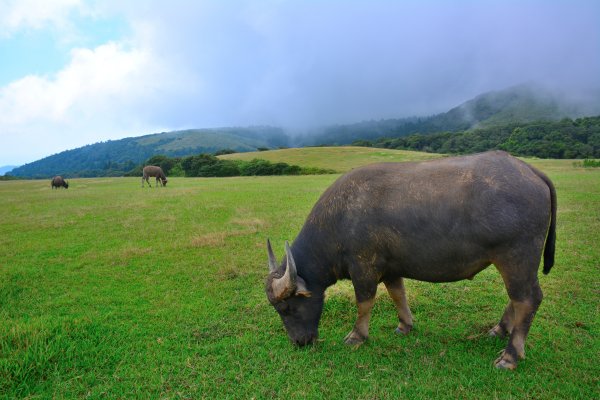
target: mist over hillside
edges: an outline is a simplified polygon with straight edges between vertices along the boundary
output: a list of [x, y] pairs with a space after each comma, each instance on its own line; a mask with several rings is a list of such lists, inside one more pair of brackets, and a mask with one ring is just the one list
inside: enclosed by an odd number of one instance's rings
[[534, 83], [528, 83], [511, 87], [503, 90], [484, 93], [455, 107], [444, 113], [426, 117], [416, 117], [365, 121], [354, 124], [331, 126], [315, 130], [309, 134], [301, 135], [295, 139], [298, 146], [315, 145], [349, 144], [357, 140], [372, 140], [384, 137], [395, 138], [417, 133], [424, 134], [443, 132], [457, 132], [477, 128], [537, 121], [557, 121], [563, 118], [575, 118], [586, 116], [600, 115], [600, 90], [568, 93], [563, 91], [553, 90]]
[[600, 115], [600, 91], [571, 94], [555, 91], [530, 83], [482, 94], [455, 107], [444, 113], [429, 116], [365, 121], [352, 124], [328, 126], [293, 136], [278, 127], [221, 128], [217, 129], [194, 129], [160, 133], [93, 144], [56, 154], [14, 169], [10, 173], [15, 176], [33, 178], [46, 178], [58, 174], [70, 177], [118, 176], [134, 168], [152, 156], [160, 154], [170, 157], [182, 157], [202, 153], [212, 153], [225, 149], [241, 152], [255, 151], [262, 148], [297, 147], [320, 145], [342, 145], [361, 140], [375, 140], [383, 138], [398, 138], [414, 134], [452, 133], [497, 126], [508, 126], [512, 129], [519, 125], [539, 121], [558, 121], [565, 118]]

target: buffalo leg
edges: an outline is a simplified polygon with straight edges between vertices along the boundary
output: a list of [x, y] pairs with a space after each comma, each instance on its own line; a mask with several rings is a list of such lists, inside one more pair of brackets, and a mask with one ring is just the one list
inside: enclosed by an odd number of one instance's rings
[[369, 335], [369, 324], [372, 310], [375, 300], [374, 296], [373, 298], [357, 303], [358, 307], [358, 317], [355, 323], [353, 330], [346, 336], [344, 340], [345, 344], [352, 345], [361, 345], [365, 341], [366, 341]]
[[512, 301], [509, 302], [499, 323], [493, 328], [489, 331], [489, 335], [492, 336], [503, 337], [511, 333], [513, 329], [514, 319], [514, 310]]
[[396, 307], [398, 315], [399, 323], [398, 327], [396, 329], [396, 333], [403, 334], [407, 334], [411, 331], [413, 324], [412, 315], [407, 302], [404, 284], [402, 278], [399, 278], [393, 281], [385, 281], [384, 283], [388, 292]]
[[357, 302], [358, 316], [353, 329], [344, 339], [345, 344], [359, 346], [365, 341], [366, 341], [369, 335], [369, 325], [372, 309], [374, 305], [377, 288], [377, 282], [375, 281], [371, 282], [367, 277], [362, 276], [358, 279], [353, 279], [354, 288]]
[[525, 341], [535, 314], [542, 300], [543, 295], [537, 277], [537, 263], [528, 265], [524, 265], [520, 271], [531, 271], [526, 277], [519, 273], [517, 268], [508, 270], [499, 269], [504, 280], [511, 303], [505, 312], [506, 320], [510, 323], [506, 326], [509, 331], [512, 324], [508, 344], [500, 356], [495, 362], [496, 367], [501, 368], [512, 369], [516, 368], [518, 359], [525, 358]]

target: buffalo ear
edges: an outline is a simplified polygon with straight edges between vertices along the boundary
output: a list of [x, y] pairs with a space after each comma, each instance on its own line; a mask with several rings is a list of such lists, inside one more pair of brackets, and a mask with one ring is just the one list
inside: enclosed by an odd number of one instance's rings
[[298, 275], [297, 282], [297, 286], [295, 295], [297, 296], [306, 297], [310, 297], [312, 296], [312, 292], [311, 292], [307, 289], [305, 281], [299, 276]]

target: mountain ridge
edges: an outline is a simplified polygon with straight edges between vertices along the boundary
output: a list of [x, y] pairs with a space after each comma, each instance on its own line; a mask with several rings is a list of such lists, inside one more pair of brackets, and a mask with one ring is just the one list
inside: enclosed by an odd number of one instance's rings
[[329, 126], [302, 138], [298, 141], [298, 145], [339, 145], [350, 144], [357, 140], [372, 140], [384, 137], [396, 138], [417, 133], [426, 134], [445, 132], [458, 132], [483, 127], [540, 121], [557, 121], [564, 118], [576, 118], [586, 116], [600, 115], [600, 90], [588, 93], [586, 100], [578, 99], [574, 96], [568, 96], [533, 83], [525, 83], [500, 90], [483, 93], [452, 108], [446, 112], [424, 117], [414, 117], [365, 121], [352, 124]]
[[240, 152], [253, 151], [263, 147], [267, 148], [285, 146], [289, 145], [289, 139], [281, 128], [259, 126], [261, 127], [199, 129], [194, 129], [157, 133], [96, 143], [58, 153], [11, 170], [11, 175], [32, 178], [46, 178], [56, 175], [61, 175], [71, 177], [86, 177], [120, 175], [125, 171], [130, 170], [154, 155], [160, 154], [172, 157], [180, 157], [193, 154], [204, 153], [212, 153], [224, 149], [229, 149]]
[[282, 128], [268, 126], [192, 129], [158, 133], [92, 144], [55, 154], [13, 169], [11, 175], [29, 178], [47, 178], [58, 174], [70, 177], [118, 176], [132, 169], [152, 156], [160, 154], [170, 157], [182, 157], [202, 153], [212, 153], [225, 149], [241, 152], [255, 151], [264, 148], [299, 147], [321, 145], [344, 145], [359, 141], [380, 139], [384, 137], [397, 138], [417, 133], [430, 134], [443, 132], [456, 133], [484, 127], [525, 123], [536, 121], [557, 121], [563, 118], [574, 118], [584, 116], [600, 115], [600, 91], [594, 92], [586, 101], [567, 98], [558, 93], [534, 84], [529, 83], [514, 86], [502, 90], [483, 93], [443, 113], [428, 116], [364, 121], [352, 124], [332, 125], [312, 131], [308, 134], [291, 137]]

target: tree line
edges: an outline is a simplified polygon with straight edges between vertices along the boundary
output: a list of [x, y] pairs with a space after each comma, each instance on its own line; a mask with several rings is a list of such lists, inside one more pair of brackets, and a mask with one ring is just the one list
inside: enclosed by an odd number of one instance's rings
[[[190, 177], [217, 177], [250, 176], [289, 175], [310, 175], [336, 173], [335, 170], [310, 167], [303, 167], [296, 165], [291, 165], [283, 162], [273, 163], [267, 160], [261, 159], [254, 159], [250, 161], [238, 160], [226, 160], [218, 158], [216, 155], [204, 153], [196, 155], [184, 157], [169, 157], [162, 155], [157, 155], [150, 157], [147, 161], [128, 172], [124, 176], [142, 176], [143, 165], [153, 165], [160, 166], [167, 176]], [[233, 152], [225, 150], [216, 154], [225, 154]]]
[[449, 154], [466, 154], [492, 150], [504, 150], [514, 155], [544, 158], [573, 159], [600, 158], [600, 116], [580, 118], [574, 120], [567, 118], [557, 121], [550, 121], [502, 125], [469, 130], [460, 132], [444, 132], [429, 134], [414, 134], [397, 138], [382, 137], [375, 140], [354, 140], [353, 145], [395, 149], [400, 149]]

